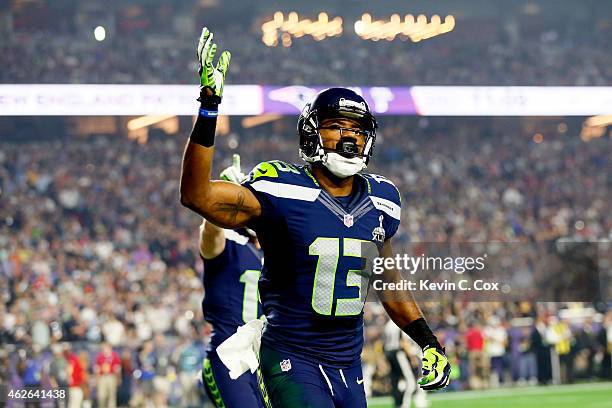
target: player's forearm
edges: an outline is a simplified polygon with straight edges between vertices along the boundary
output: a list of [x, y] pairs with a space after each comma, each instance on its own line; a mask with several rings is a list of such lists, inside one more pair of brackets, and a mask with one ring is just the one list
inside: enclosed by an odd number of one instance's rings
[[[399, 327], [415, 341], [422, 348], [429, 346], [433, 346], [440, 347], [438, 340], [429, 327], [420, 308], [414, 299], [412, 292], [408, 291], [395, 291], [388, 293], [382, 291], [378, 294], [386, 311], [395, 324]], [[385, 282], [395, 283], [396, 288], [402, 279], [400, 272], [395, 268], [387, 268], [383, 273], [383, 278]], [[392, 258], [393, 254], [391, 244], [388, 240], [383, 247], [380, 256]]]
[[[413, 294], [409, 291], [388, 291], [382, 290], [377, 294], [390, 317], [399, 327], [403, 327], [415, 320], [423, 317], [422, 312], [414, 300]], [[385, 283], [399, 283], [402, 279], [400, 272], [394, 267], [384, 269], [382, 277]], [[391, 241], [386, 241], [379, 255], [383, 258], [393, 258], [393, 251]]]
[[[399, 327], [403, 329], [409, 326], [414, 322], [420, 319], [424, 320], [423, 314], [417, 303], [415, 301], [411, 292], [407, 291], [403, 291], [401, 292], [395, 292], [391, 294], [379, 294], [382, 304], [392, 321]], [[399, 273], [394, 270], [388, 270], [385, 274], [387, 282], [399, 282]]]
[[223, 252], [225, 245], [225, 235], [223, 229], [210, 222], [204, 221], [200, 227], [200, 254], [206, 259], [211, 259], [216, 257]]
[[424, 317], [420, 309], [414, 300], [395, 300], [391, 301], [381, 301], [388, 315], [398, 327], [402, 328], [419, 319]]
[[252, 219], [261, 214], [261, 206], [251, 191], [244, 187], [231, 182], [210, 179], [213, 149], [200, 146], [191, 142], [187, 146], [184, 157], [180, 191], [181, 195], [181, 204], [194, 211], [204, 218], [220, 227], [233, 229], [244, 226]]
[[235, 228], [243, 226], [253, 217], [259, 215], [260, 209], [259, 204], [250, 191], [243, 187], [234, 183], [217, 180], [211, 180], [212, 166], [214, 151], [214, 138], [216, 123], [216, 110], [221, 99], [211, 100], [204, 95], [199, 99], [202, 103], [199, 114], [186, 147], [183, 159], [180, 190], [180, 196], [181, 204], [222, 228]]
[[214, 147], [207, 147], [194, 143], [190, 140], [187, 144], [183, 157], [182, 170], [180, 185], [180, 196], [181, 204], [191, 209], [206, 218], [206, 204], [210, 200], [211, 186], [212, 159], [214, 152]]
[[208, 91], [202, 90], [199, 100], [201, 104], [197, 117], [184, 153], [183, 160], [180, 190], [182, 204], [203, 216], [207, 217], [207, 205], [210, 201], [212, 164], [214, 153], [214, 141], [219, 103], [221, 98], [216, 98]]

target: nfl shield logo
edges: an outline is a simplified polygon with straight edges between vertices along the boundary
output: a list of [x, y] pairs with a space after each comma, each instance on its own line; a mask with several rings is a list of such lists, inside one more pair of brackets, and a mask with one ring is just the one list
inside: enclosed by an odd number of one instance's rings
[[351, 227], [353, 224], [353, 216], [349, 214], [345, 214], [343, 219], [345, 227]]
[[280, 367], [283, 372], [286, 372], [290, 370], [291, 368], [291, 363], [289, 359], [285, 359], [287, 360], [282, 360], [280, 363]]

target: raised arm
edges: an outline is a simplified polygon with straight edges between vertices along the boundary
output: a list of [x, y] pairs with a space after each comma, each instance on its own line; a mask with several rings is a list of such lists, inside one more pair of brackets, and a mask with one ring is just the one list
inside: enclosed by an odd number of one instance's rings
[[[381, 290], [377, 294], [392, 321], [414, 340], [423, 350], [422, 368], [423, 376], [419, 383], [424, 390], [433, 390], [445, 387], [450, 379], [450, 364], [446, 358], [445, 351], [428, 325], [419, 307], [410, 291], [395, 291], [391, 294]], [[402, 276], [396, 268], [385, 268], [383, 275], [383, 282], [401, 282]], [[386, 258], [394, 258], [390, 239], [384, 243], [380, 256]]]
[[201, 91], [199, 100], [202, 104], [183, 157], [180, 190], [180, 203], [217, 225], [227, 228], [237, 228], [245, 225], [251, 220], [261, 214], [261, 207], [256, 197], [246, 188], [230, 182], [215, 180], [211, 180], [212, 164], [214, 152], [214, 139], [218, 109], [222, 96], [224, 81], [231, 57], [228, 51], [223, 52], [217, 65], [213, 68], [213, 60], [217, 46], [213, 42], [213, 35], [207, 28], [203, 28], [198, 47], [198, 57], [200, 65], [200, 81]]
[[237, 228], [245, 225], [252, 219], [260, 215], [261, 211], [260, 203], [250, 190], [242, 186], [229, 182], [210, 179], [214, 147], [204, 147], [191, 141], [189, 141], [185, 150], [183, 160], [180, 191], [181, 197], [181, 204], [217, 225], [227, 228]]

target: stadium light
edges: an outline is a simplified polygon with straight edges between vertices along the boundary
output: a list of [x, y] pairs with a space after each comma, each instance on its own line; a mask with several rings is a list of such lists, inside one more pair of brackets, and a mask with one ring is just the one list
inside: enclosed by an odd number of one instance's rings
[[241, 123], [243, 128], [251, 128], [257, 126], [277, 120], [283, 117], [279, 114], [264, 114], [260, 115], [244, 118]]
[[[612, 115], [597, 115], [588, 118], [584, 121], [580, 136], [581, 139], [586, 142], [592, 139], [602, 137], [606, 132], [608, 126], [612, 125]], [[612, 132], [610, 134], [612, 137]]]
[[94, 30], [94, 38], [99, 42], [101, 42], [105, 40], [106, 36], [106, 31], [104, 27], [102, 26], [97, 26]]
[[605, 126], [612, 125], [612, 115], [596, 115], [598, 116], [593, 116], [589, 118], [585, 121], [585, 124], [596, 127], [601, 127]]
[[532, 140], [533, 138], [534, 143], [539, 144], [540, 144], [544, 141], [544, 137], [542, 133], [536, 133], [535, 135], [534, 133]]
[[171, 118], [176, 115], [147, 115], [132, 119], [127, 122], [127, 128], [132, 131], [144, 128], [153, 125]]
[[427, 16], [421, 14], [416, 18], [411, 14], [407, 14], [404, 18], [403, 23], [399, 14], [393, 14], [388, 21], [384, 20], [373, 20], [369, 13], [364, 13], [361, 18], [354, 25], [355, 32], [361, 39], [376, 41], [383, 39], [390, 41], [394, 40], [399, 35], [410, 39], [414, 42], [417, 42], [452, 31], [455, 26], [455, 18], [451, 15], [446, 16], [443, 22], [439, 15], [432, 15], [428, 23]]
[[281, 42], [283, 46], [288, 47], [292, 45], [292, 38], [298, 38], [309, 35], [319, 42], [328, 37], [341, 36], [343, 29], [342, 27], [343, 21], [341, 17], [335, 17], [331, 20], [327, 13], [323, 12], [319, 13], [316, 20], [302, 19], [301, 20], [297, 12], [290, 12], [285, 19], [283, 12], [275, 12], [272, 20], [263, 23], [261, 27], [262, 31], [262, 42], [271, 48], [279, 44], [279, 32]]

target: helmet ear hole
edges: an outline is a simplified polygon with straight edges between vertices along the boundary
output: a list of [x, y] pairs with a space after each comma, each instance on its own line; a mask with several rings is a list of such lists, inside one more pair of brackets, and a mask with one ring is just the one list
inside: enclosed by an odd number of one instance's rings
[[300, 135], [300, 148], [306, 156], [310, 157], [314, 156], [317, 152], [318, 148], [318, 135], [315, 133], [306, 133]]
[[307, 158], [311, 158], [317, 154], [319, 141], [319, 136], [316, 127], [316, 117], [311, 109], [311, 104], [307, 104], [303, 110], [298, 120], [298, 132], [300, 139], [300, 152], [301, 156], [305, 156]]

